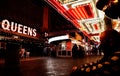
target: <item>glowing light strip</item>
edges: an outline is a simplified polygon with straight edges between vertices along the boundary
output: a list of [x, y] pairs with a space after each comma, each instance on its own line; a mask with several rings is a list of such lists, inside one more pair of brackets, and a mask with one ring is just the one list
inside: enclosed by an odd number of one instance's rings
[[79, 20], [81, 17], [77, 9], [77, 7], [73, 10], [75, 11], [78, 18]]
[[90, 19], [85, 19], [82, 21], [89, 23], [97, 23], [101, 21], [101, 19], [99, 18], [88, 18]]
[[85, 15], [84, 14], [81, 10], [81, 7], [83, 6], [79, 6], [78, 10], [80, 13], [83, 19], [85, 19]]
[[59, 10], [62, 12], [66, 11], [66, 10], [58, 1], [54, 0], [48, 0], [49, 4], [50, 2], [55, 8], [56, 6], [58, 11]]
[[72, 21], [75, 25], [77, 28], [81, 28], [81, 27], [77, 21], [76, 20], [72, 20]]
[[[45, 0], [49, 5], [51, 5], [55, 10], [58, 11], [58, 13], [59, 13], [64, 16], [63, 17], [65, 17], [67, 20], [70, 21], [69, 17], [70, 18], [69, 14], [68, 15], [66, 9], [56, 1], [55, 0]], [[61, 9], [63, 9], [63, 11]], [[55, 4], [54, 3], [55, 3]], [[56, 4], [57, 3], [57, 4]], [[62, 7], [62, 8], [61, 7]], [[60, 8], [61, 8], [61, 9]]]
[[69, 35], [63, 35], [61, 36], [53, 37], [49, 39], [48, 40], [49, 44], [50, 43], [54, 41], [62, 40], [69, 39]]
[[79, 19], [78, 15], [76, 13], [75, 9], [72, 9], [71, 11], [74, 15], [76, 18], [77, 19]]
[[77, 2], [73, 4], [72, 3], [72, 7], [77, 7], [75, 6], [86, 4], [92, 2], [90, 0], [88, 1], [83, 1]]
[[[92, 2], [87, 0], [87, 1], [78, 1], [76, 2], [75, 1], [70, 4], [71, 3], [63, 4], [63, 6], [66, 10], [69, 10], [69, 8], [73, 8], [74, 9], [74, 11], [73, 10], [71, 11], [74, 14], [75, 18], [80, 19], [81, 18], [82, 19], [82, 18], [85, 19], [88, 18], [88, 16], [84, 8], [84, 5], [83, 4], [85, 4], [85, 5], [91, 2]], [[80, 14], [79, 14], [80, 11]], [[80, 15], [82, 15], [80, 16]], [[81, 17], [82, 16], [82, 17]]]
[[78, 5], [75, 9], [75, 10], [79, 17], [79, 19], [83, 19], [82, 18], [81, 14], [78, 9], [79, 7]]
[[81, 10], [84, 14], [85, 18], [88, 18], [87, 12], [86, 11], [83, 5], [81, 8]]
[[74, 18], [72, 19], [76, 19], [76, 18], [73, 13], [71, 8], [68, 12], [69, 12], [69, 14]]
[[67, 18], [68, 16], [68, 20], [72, 20], [73, 17], [71, 16], [70, 15], [68, 11], [67, 11], [63, 13]]

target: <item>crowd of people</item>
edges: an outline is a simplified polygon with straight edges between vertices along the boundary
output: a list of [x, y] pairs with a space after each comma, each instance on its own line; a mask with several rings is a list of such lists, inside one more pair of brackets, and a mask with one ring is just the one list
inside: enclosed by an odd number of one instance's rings
[[86, 55], [102, 55], [102, 51], [95, 46], [96, 45], [87, 46], [87, 49], [84, 49], [86, 48], [81, 46], [81, 45], [74, 44], [72, 48], [72, 57], [76, 57], [74, 58], [79, 57], [84, 57]]
[[85, 54], [85, 52], [82, 46], [81, 47], [80, 44], [78, 48], [77, 44], [74, 44], [73, 48], [72, 49], [72, 57], [76, 58], [77, 57], [83, 57]]

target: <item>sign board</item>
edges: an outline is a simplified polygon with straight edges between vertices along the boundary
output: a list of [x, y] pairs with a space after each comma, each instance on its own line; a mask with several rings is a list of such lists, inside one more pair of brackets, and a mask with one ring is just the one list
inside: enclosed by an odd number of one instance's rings
[[2, 31], [11, 33], [23, 36], [23, 35], [26, 36], [36, 37], [37, 35], [37, 30], [33, 28], [20, 24], [13, 22], [8, 21], [10, 20], [5, 19], [3, 20], [2, 21], [0, 25], [2, 26], [0, 26], [0, 30], [2, 30]]

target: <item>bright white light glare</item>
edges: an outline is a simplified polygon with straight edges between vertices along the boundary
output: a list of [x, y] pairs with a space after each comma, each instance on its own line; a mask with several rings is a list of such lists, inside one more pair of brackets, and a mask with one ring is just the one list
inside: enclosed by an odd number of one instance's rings
[[74, 44], [81, 44], [81, 42], [76, 40], [75, 40], [70, 41]]
[[63, 7], [67, 10], [69, 10], [69, 7], [68, 6], [63, 4]]
[[48, 40], [49, 43], [55, 41], [62, 40], [69, 39], [69, 35], [63, 35], [61, 36], [53, 37], [49, 39]]
[[98, 36], [93, 36], [92, 38], [95, 40], [93, 41], [100, 42], [100, 37]]
[[99, 10], [98, 11], [99, 18], [104, 19], [105, 13], [103, 11]]
[[75, 1], [63, 4], [63, 7], [66, 8], [67, 11], [70, 7], [75, 8], [76, 6], [86, 4], [91, 2], [88, 0], [84, 1], [80, 0], [79, 1]]
[[73, 8], [79, 5], [81, 5], [86, 4], [91, 2], [89, 1], [84, 1], [82, 2], [78, 2], [74, 4], [72, 4], [72, 6]]

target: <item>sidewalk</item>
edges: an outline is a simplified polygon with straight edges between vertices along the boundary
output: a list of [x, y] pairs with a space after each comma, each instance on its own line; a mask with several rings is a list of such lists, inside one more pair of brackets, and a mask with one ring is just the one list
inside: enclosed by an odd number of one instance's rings
[[[27, 61], [36, 60], [46, 58], [48, 57], [30, 57], [28, 58], [20, 58], [20, 61]], [[0, 58], [0, 64], [3, 64], [5, 61], [3, 58]]]

